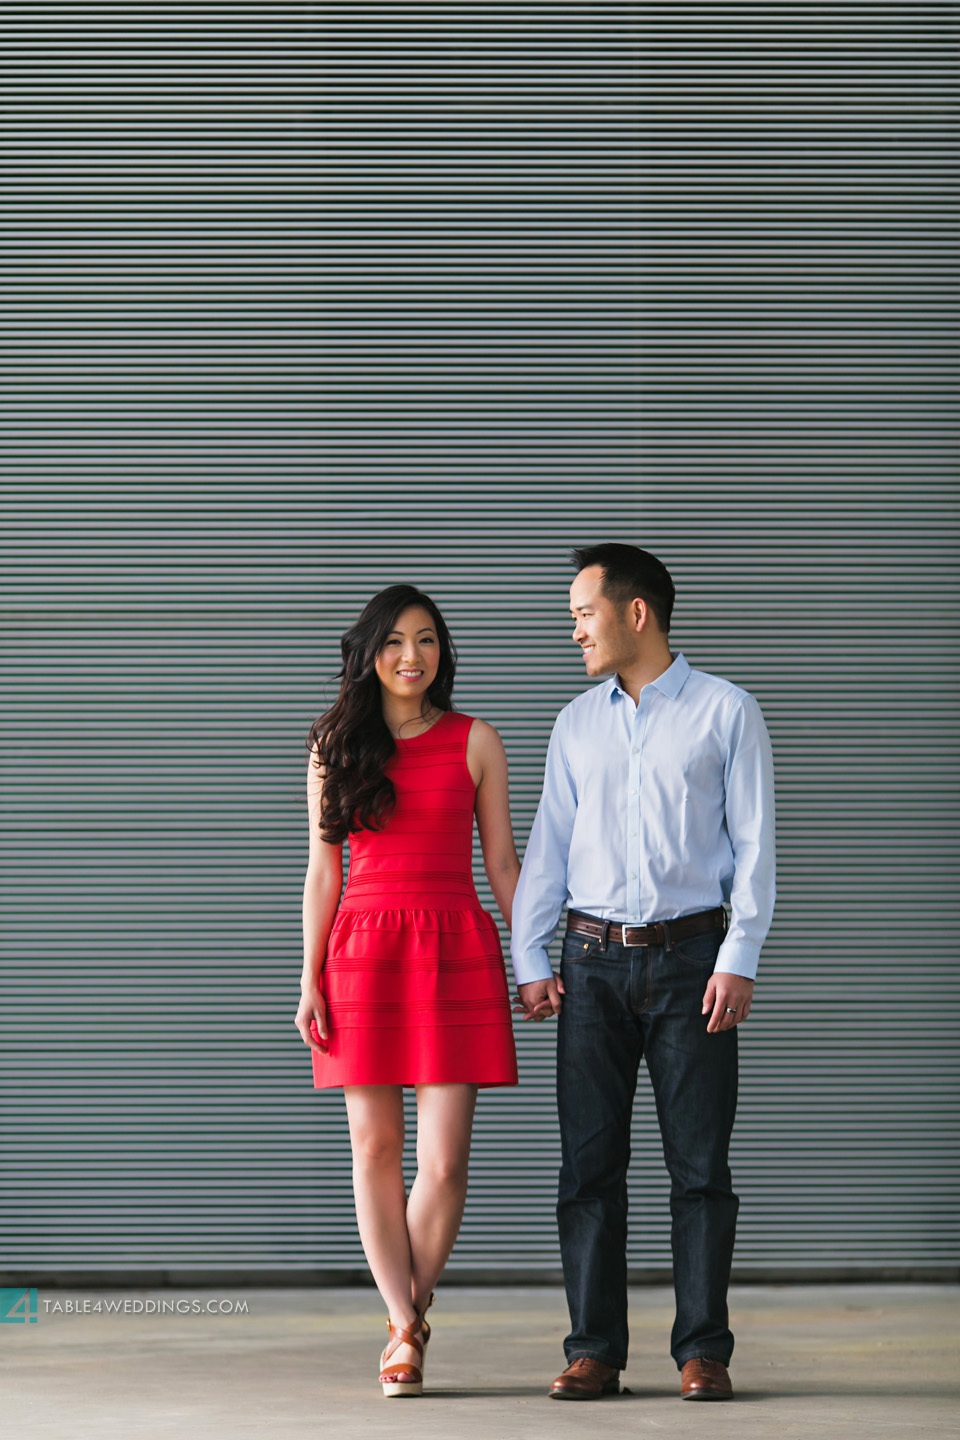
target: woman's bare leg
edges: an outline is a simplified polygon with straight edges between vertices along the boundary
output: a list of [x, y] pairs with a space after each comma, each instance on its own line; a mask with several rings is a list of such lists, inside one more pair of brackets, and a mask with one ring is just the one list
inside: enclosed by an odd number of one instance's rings
[[451, 1083], [417, 1085], [417, 1151], [418, 1171], [407, 1202], [406, 1221], [412, 1259], [412, 1300], [418, 1309], [425, 1305], [450, 1255], [460, 1227], [467, 1190], [469, 1156], [477, 1086]]
[[[418, 1328], [413, 1299], [411, 1249], [406, 1216], [407, 1200], [402, 1170], [404, 1131], [402, 1092], [400, 1085], [344, 1086], [353, 1155], [353, 1184], [358, 1226], [365, 1256], [394, 1326]], [[402, 1364], [419, 1364], [419, 1356], [411, 1346], [400, 1345], [389, 1360], [403, 1379]]]

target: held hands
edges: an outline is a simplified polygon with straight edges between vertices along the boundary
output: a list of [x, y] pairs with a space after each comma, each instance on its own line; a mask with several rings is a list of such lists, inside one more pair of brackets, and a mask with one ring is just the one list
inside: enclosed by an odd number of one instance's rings
[[553, 976], [547, 979], [537, 980], [518, 986], [517, 994], [520, 1004], [514, 1006], [515, 1013], [522, 1014], [523, 1020], [533, 1020], [538, 1022], [560, 1013], [562, 1005], [561, 997], [565, 992], [563, 983], [559, 976]]
[[[708, 982], [704, 995], [701, 1013], [710, 1016], [707, 1026], [708, 1033], [716, 1033], [730, 1029], [747, 1018], [750, 1012], [754, 988], [754, 981], [732, 973], [714, 972]], [[514, 1006], [515, 1013], [521, 1014], [524, 1021], [531, 1020], [538, 1022], [559, 1014], [562, 1007], [561, 997], [565, 992], [562, 979], [556, 975], [547, 979], [537, 980], [518, 986], [517, 997], [520, 1003]], [[319, 986], [304, 988], [294, 1022], [305, 1043], [325, 1054], [328, 1036], [325, 1001]]]
[[732, 973], [713, 972], [705, 990], [701, 1014], [710, 1014], [706, 1032], [715, 1033], [727, 1030], [742, 1022], [749, 1015], [754, 989], [754, 981]]
[[325, 1002], [322, 992], [318, 986], [303, 987], [299, 1008], [294, 1022], [304, 1042], [321, 1053], [326, 1054], [328, 1050], [327, 1041], [328, 1037]]

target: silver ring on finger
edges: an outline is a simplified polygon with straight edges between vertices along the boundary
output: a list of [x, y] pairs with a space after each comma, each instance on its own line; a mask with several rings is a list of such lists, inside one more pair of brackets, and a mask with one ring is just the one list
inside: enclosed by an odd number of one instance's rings
[[734, 1008], [726, 1007], [725, 1013], [735, 1015], [738, 1011]]

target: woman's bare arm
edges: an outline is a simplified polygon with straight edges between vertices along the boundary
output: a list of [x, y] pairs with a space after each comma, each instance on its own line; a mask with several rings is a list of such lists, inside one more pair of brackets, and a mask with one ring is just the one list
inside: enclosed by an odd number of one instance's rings
[[467, 764], [477, 785], [475, 808], [486, 874], [498, 906], [508, 928], [512, 925], [512, 903], [521, 868], [513, 837], [509, 805], [508, 765], [504, 747], [497, 730], [478, 718], [471, 727], [467, 747]]
[[321, 975], [326, 956], [326, 947], [340, 900], [343, 884], [343, 866], [342, 845], [328, 843], [320, 837], [320, 814], [323, 779], [315, 744], [308, 763], [307, 790], [309, 825], [309, 856], [303, 896], [303, 969], [301, 979], [301, 1003], [294, 1021], [305, 1043], [324, 1051], [325, 1045], [317, 1045], [310, 1034], [310, 1022], [314, 1018], [322, 1041], [327, 1035], [325, 1003], [322, 992]]

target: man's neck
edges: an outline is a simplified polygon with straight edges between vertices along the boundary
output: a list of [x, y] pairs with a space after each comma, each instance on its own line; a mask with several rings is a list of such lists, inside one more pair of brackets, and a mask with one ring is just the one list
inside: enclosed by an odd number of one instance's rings
[[618, 669], [617, 676], [620, 686], [633, 700], [635, 705], [639, 704], [641, 690], [667, 671], [673, 663], [674, 657], [670, 651], [669, 646], [665, 645], [654, 652]]

